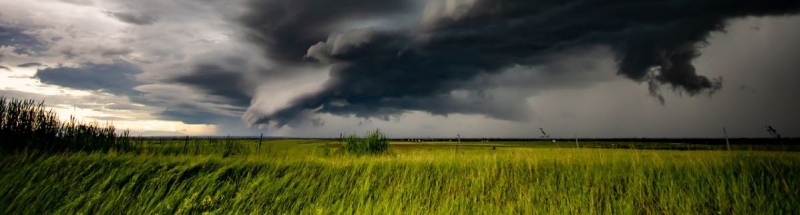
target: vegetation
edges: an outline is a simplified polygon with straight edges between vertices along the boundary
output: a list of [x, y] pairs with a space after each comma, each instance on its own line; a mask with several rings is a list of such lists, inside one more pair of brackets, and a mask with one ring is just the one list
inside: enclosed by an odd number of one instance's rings
[[112, 125], [101, 126], [96, 122], [86, 124], [79, 122], [73, 117], [68, 122], [62, 122], [58, 119], [58, 115], [52, 110], [48, 110], [44, 107], [43, 102], [37, 103], [32, 100], [7, 99], [0, 96], [0, 136], [2, 140], [0, 144], [0, 150], [11, 151], [19, 151], [28, 150], [46, 152], [81, 151], [102, 151], [106, 152], [110, 150], [125, 151], [133, 149], [127, 131], [118, 134]]
[[202, 213], [279, 214], [543, 214], [789, 214], [800, 206], [799, 194], [800, 158], [797, 153], [704, 151], [644, 151], [625, 149], [563, 149], [500, 147], [496, 150], [467, 147], [464, 154], [455, 155], [450, 148], [409, 147], [397, 148], [392, 156], [342, 156], [324, 157], [309, 153], [326, 143], [306, 143], [282, 141], [271, 141], [276, 150], [270, 154], [258, 154], [223, 158], [221, 154], [168, 156], [106, 153], [76, 153], [34, 158], [21, 154], [0, 158], [0, 208], [2, 214], [123, 214], [197, 214]]
[[[611, 143], [612, 149], [603, 143], [581, 142], [581, 148], [562, 148], [576, 145], [545, 142], [485, 142], [463, 143], [458, 152], [454, 142], [390, 142], [378, 129], [362, 137], [352, 135], [342, 140], [273, 140], [222, 138], [132, 138], [114, 133], [113, 128], [76, 123], [74, 117], [70, 122], [60, 123], [52, 111], [45, 111], [41, 103], [3, 99], [0, 114], [0, 150], [11, 152], [0, 157], [0, 214], [380, 214], [792, 214], [800, 205], [800, 152], [776, 151], [723, 151], [700, 145], [690, 147], [672, 144]], [[60, 152], [41, 155], [36, 151]], [[685, 151], [654, 149], [685, 149]]]
[[343, 148], [345, 152], [357, 155], [365, 155], [369, 154], [373, 155], [378, 154], [385, 154], [389, 149], [389, 141], [387, 137], [382, 133], [378, 129], [374, 131], [370, 132], [364, 137], [359, 137], [354, 134], [344, 138]]

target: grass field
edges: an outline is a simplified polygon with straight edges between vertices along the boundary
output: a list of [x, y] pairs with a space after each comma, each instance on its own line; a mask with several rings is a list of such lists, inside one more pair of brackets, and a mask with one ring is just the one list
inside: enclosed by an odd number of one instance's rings
[[285, 140], [265, 141], [259, 150], [255, 140], [237, 141], [239, 152], [225, 154], [224, 149], [202, 142], [185, 146], [185, 140], [150, 145], [138, 153], [66, 153], [42, 156], [22, 153], [8, 154], [0, 158], [0, 213], [5, 214], [369, 214], [795, 214], [800, 206], [800, 152], [721, 151], [694, 151], [558, 148], [526, 143], [469, 143], [458, 153], [452, 143], [392, 143], [389, 155], [359, 156], [342, 155], [336, 142], [305, 140]]

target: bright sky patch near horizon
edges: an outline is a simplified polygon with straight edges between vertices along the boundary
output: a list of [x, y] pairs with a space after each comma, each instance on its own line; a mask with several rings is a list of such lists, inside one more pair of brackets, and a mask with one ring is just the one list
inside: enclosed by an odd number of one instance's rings
[[763, 126], [772, 126], [785, 136], [800, 136], [800, 100], [800, 28], [800, 2], [785, 0], [767, 0], [751, 6], [746, 0], [651, 1], [647, 3], [593, 0], [548, 1], [512, 0], [301, 0], [169, 1], [147, 0], [120, 1], [106, 0], [0, 0], [0, 37], [0, 96], [43, 100], [64, 118], [73, 115], [85, 121], [112, 122], [118, 129], [130, 129], [134, 135], [258, 135], [313, 137], [334, 137], [342, 133], [361, 133], [379, 128], [393, 137], [532, 137], [539, 137], [539, 127], [557, 137], [721, 137], [724, 126], [732, 137], [769, 137]]

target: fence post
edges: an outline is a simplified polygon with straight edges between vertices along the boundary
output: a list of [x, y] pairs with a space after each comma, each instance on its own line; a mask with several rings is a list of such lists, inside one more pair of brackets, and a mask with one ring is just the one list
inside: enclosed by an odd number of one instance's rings
[[457, 138], [458, 142], [456, 148], [456, 156], [457, 154], [459, 151], [460, 150], [462, 150], [460, 138], [460, 134], [457, 134]]
[[574, 133], [576, 145], [576, 148], [580, 148], [579, 145], [578, 139], [576, 133]]
[[184, 154], [188, 154], [188, 150], [187, 152], [188, 148], [187, 149], [188, 145], [188, 134], [185, 138], [184, 145]]

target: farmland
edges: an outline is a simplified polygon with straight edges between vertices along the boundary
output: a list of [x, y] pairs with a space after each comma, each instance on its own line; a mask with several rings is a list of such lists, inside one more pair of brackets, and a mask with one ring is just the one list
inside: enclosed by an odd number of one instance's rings
[[265, 140], [258, 151], [258, 142], [251, 140], [235, 140], [241, 149], [238, 153], [225, 153], [204, 140], [183, 153], [184, 139], [149, 144], [151, 148], [138, 152], [85, 152], [48, 155], [18, 153], [2, 156], [0, 175], [0, 200], [3, 204], [0, 214], [121, 214], [180, 214], [211, 213], [270, 214], [420, 214], [489, 213], [559, 214], [568, 213], [595, 214], [658, 214], [667, 213], [690, 214], [792, 214], [800, 204], [800, 180], [800, 154], [794, 152], [722, 151], [697, 150], [693, 151], [571, 148], [541, 147], [548, 144], [531, 142], [487, 143], [502, 147], [490, 147], [484, 143], [468, 143], [458, 152], [451, 143], [392, 143], [388, 155], [355, 156], [340, 152], [337, 141], [319, 140]]

